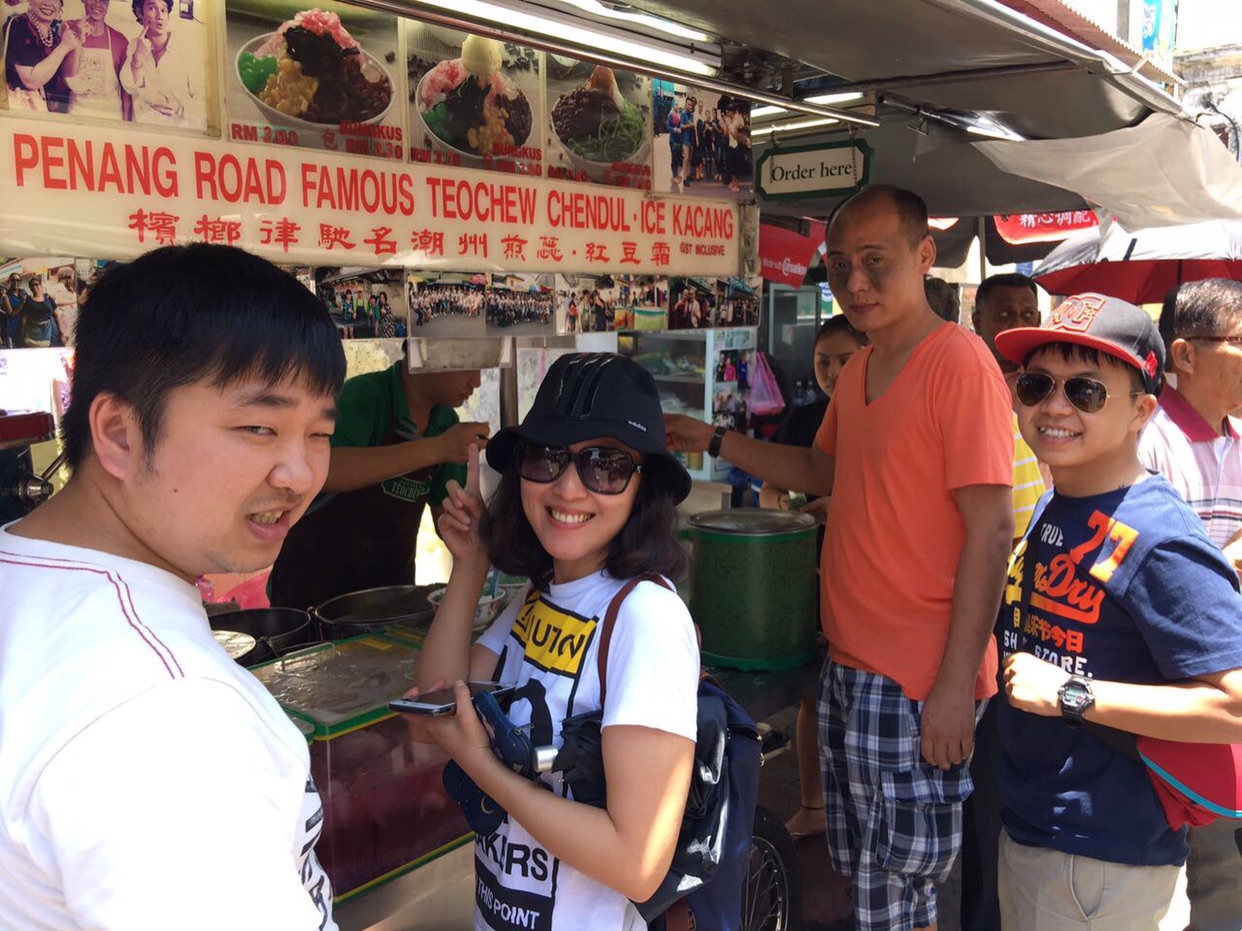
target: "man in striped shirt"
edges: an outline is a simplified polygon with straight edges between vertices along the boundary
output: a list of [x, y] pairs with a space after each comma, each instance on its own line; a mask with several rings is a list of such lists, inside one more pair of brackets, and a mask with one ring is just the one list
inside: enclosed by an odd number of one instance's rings
[[[1242, 283], [1227, 279], [1211, 279], [1182, 285], [1164, 301], [1159, 327], [1166, 348], [1167, 372], [1177, 380], [1162, 389], [1159, 406], [1140, 437], [1139, 456], [1145, 466], [1164, 475], [1201, 518], [1213, 543], [1222, 548], [1236, 569], [1242, 568], [1242, 421], [1229, 414], [1242, 405]], [[1191, 927], [1196, 931], [1236, 931], [1242, 927], [1242, 867], [1235, 822], [1223, 819], [1190, 831], [1190, 854], [1187, 864], [1187, 891], [1191, 906]]]

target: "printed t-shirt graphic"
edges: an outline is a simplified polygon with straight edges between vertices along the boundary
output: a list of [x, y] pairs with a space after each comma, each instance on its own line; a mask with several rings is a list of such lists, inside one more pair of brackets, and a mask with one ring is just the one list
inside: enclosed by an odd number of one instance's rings
[[[1012, 557], [998, 625], [1003, 655], [1026, 651], [1075, 675], [1140, 684], [1159, 684], [1233, 668], [1242, 662], [1242, 632], [1236, 578], [1194, 514], [1165, 480], [1154, 476], [1134, 486], [1082, 499], [1049, 494], [1033, 517], [1030, 531]], [[1004, 747], [1001, 782], [1004, 826], [1016, 841], [1113, 862], [1158, 865], [1179, 864], [1186, 856], [1184, 832], [1171, 832], [1142, 763], [1111, 750], [1086, 730], [1067, 728], [1059, 718], [1026, 714], [1005, 703], [999, 717]], [[1024, 617], [1022, 602], [1023, 575], [1031, 577], [1029, 613]]]
[[[600, 710], [597, 664], [599, 624], [612, 597], [624, 584], [600, 572], [572, 582], [551, 585], [546, 593], [532, 593], [525, 601], [511, 605], [478, 642], [499, 656], [498, 680], [518, 687], [508, 715], [515, 725], [530, 725], [533, 742], [561, 745], [561, 722], [568, 716]], [[627, 898], [554, 858], [522, 825], [507, 817], [495, 834], [476, 838], [476, 931], [557, 931], [589, 928], [604, 931], [642, 931], [646, 927]], [[694, 739], [696, 734], [698, 661], [697, 645], [688, 612], [678, 596], [653, 583], [642, 583], [623, 602], [609, 650], [609, 686], [603, 726], [618, 724], [650, 727]], [[558, 772], [538, 778], [549, 791], [573, 798]]]

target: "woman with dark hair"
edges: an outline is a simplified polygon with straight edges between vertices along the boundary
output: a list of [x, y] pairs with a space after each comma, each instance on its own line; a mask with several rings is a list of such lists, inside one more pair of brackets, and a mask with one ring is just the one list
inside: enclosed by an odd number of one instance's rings
[[381, 291], [378, 296], [377, 310], [378, 320], [378, 331], [377, 335], [381, 338], [396, 338], [396, 319], [388, 300], [387, 292]]
[[31, 0], [25, 12], [10, 17], [4, 28], [5, 66], [10, 110], [65, 113], [68, 109], [69, 91], [62, 72], [65, 59], [81, 46], [80, 38], [74, 31], [66, 28], [61, 16], [63, 0]]
[[[668, 872], [687, 796], [696, 734], [698, 650], [690, 615], [668, 579], [681, 573], [687, 559], [676, 539], [678, 502], [690, 491], [689, 473], [664, 446], [663, 418], [654, 379], [634, 361], [612, 354], [573, 354], [559, 358], [550, 368], [522, 425], [503, 429], [487, 446], [487, 462], [501, 473], [500, 487], [486, 506], [479, 494], [477, 449], [472, 450], [465, 489], [452, 485], [439, 532], [455, 558], [447, 590], [424, 644], [415, 680], [423, 690], [456, 681], [457, 714], [441, 718], [409, 718], [416, 739], [438, 743], [485, 794], [508, 814], [493, 834], [476, 839], [476, 929], [510, 928], [493, 917], [511, 906], [545, 912], [546, 926], [611, 931], [639, 931], [647, 926], [632, 903], [648, 900]], [[579, 802], [559, 771], [526, 779], [494, 756], [470, 702], [464, 679], [494, 679], [517, 688], [508, 717], [539, 746], [561, 746], [564, 719], [602, 710], [602, 752], [606, 783], [605, 809]], [[532, 587], [472, 646], [470, 626], [490, 561], [505, 572], [529, 574]], [[621, 594], [608, 652], [606, 698], [598, 670], [600, 621]]]
[[54, 344], [57, 331], [55, 316], [56, 304], [53, 298], [45, 292], [42, 277], [34, 274], [29, 281], [30, 293], [23, 302], [20, 313], [19, 346], [31, 348], [47, 348]]

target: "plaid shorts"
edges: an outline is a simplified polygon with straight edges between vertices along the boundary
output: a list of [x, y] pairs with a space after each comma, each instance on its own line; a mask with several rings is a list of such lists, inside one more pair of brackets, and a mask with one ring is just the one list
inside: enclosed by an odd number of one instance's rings
[[[898, 931], [937, 923], [935, 884], [946, 878], [962, 844], [962, 803], [973, 790], [968, 761], [944, 771], [926, 764], [921, 757], [921, 703], [906, 697], [897, 683], [881, 675], [840, 665], [828, 660], [821, 675], [818, 703], [820, 748], [830, 852], [839, 873], [852, 877], [856, 928], [860, 931]], [[984, 701], [976, 708], [976, 719], [986, 705]]]

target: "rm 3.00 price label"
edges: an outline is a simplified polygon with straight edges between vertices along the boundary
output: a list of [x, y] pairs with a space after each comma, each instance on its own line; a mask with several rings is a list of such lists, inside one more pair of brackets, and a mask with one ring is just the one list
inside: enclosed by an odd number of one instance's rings
[[269, 126], [264, 126], [260, 135], [261, 141], [271, 144], [295, 146], [299, 144], [298, 134], [295, 130], [284, 128], [277, 128]]

